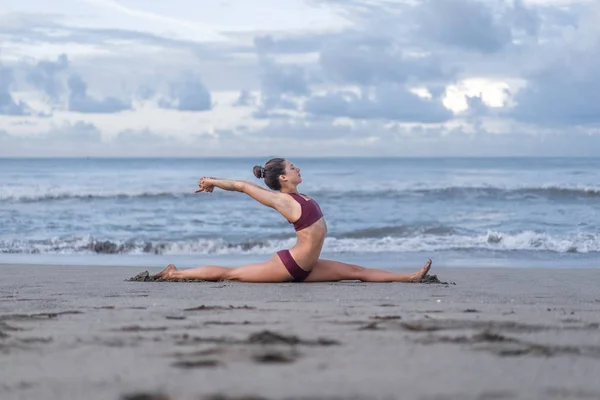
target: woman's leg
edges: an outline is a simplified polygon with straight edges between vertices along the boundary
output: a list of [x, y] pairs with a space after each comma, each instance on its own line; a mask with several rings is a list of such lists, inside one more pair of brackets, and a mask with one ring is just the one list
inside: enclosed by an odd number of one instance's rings
[[238, 267], [231, 268], [216, 266], [202, 266], [191, 269], [179, 270], [172, 263], [154, 277], [168, 280], [185, 279], [196, 279], [210, 281], [232, 280], [244, 282], [283, 282], [290, 281], [292, 278], [278, 256], [274, 255], [270, 260], [262, 263], [249, 264]]
[[416, 272], [408, 274], [398, 273], [377, 269], [366, 268], [358, 265], [349, 264], [336, 261], [326, 260], [319, 259], [313, 268], [312, 271], [305, 281], [308, 282], [317, 282], [347, 280], [359, 280], [365, 282], [408, 282], [422, 279], [428, 272], [431, 266], [432, 261], [428, 260], [426, 264]]

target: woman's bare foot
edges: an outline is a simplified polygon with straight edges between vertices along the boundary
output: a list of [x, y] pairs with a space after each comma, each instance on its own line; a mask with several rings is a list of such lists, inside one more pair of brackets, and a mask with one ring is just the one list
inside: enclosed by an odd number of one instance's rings
[[422, 279], [426, 276], [430, 269], [432, 262], [431, 258], [430, 260], [429, 258], [427, 262], [417, 273], [414, 274], [414, 280], [418, 280]]
[[153, 276], [153, 278], [160, 279], [166, 279], [170, 278], [173, 273], [177, 271], [177, 267], [173, 264], [169, 264], [166, 268], [157, 274]]

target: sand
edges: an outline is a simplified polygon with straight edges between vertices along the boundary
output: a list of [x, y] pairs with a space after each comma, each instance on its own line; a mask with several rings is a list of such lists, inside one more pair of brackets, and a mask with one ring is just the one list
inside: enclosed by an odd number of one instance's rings
[[484, 268], [434, 268], [432, 273], [449, 284], [392, 283], [376, 284], [356, 282], [320, 283], [251, 284], [228, 282], [152, 282], [126, 281], [146, 268], [9, 265], [0, 265], [0, 399], [139, 399], [421, 399], [425, 400], [472, 399], [600, 399], [600, 269]]

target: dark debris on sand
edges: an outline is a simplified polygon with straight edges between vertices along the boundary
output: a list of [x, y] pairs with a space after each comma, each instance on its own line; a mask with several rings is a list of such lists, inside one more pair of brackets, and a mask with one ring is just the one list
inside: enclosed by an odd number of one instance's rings
[[192, 337], [187, 334], [179, 335], [174, 337], [179, 340], [175, 343], [179, 345], [198, 343], [205, 343], [251, 345], [285, 345], [328, 346], [340, 345], [340, 341], [324, 338], [318, 338], [315, 340], [310, 340], [302, 339], [294, 335], [286, 335], [267, 330], [264, 330], [256, 333], [250, 334], [246, 340], [242, 340], [225, 337]]
[[[498, 356], [503, 357], [536, 356], [552, 357], [557, 356], [581, 356], [595, 358], [600, 358], [600, 346], [561, 345], [543, 344], [525, 341], [488, 330], [484, 330], [471, 336], [431, 336], [419, 341], [424, 344], [441, 343], [451, 343], [473, 345], [475, 350], [488, 351]], [[474, 346], [484, 344], [484, 346]]]
[[326, 346], [339, 345], [340, 343], [336, 340], [323, 338], [319, 338], [316, 340], [303, 340], [294, 335], [285, 335], [267, 330], [265, 330], [260, 332], [252, 334], [247, 338], [247, 343], [256, 344], [283, 344], [294, 345], [298, 344], [322, 346]]
[[48, 319], [52, 319], [62, 315], [75, 314], [83, 314], [83, 312], [75, 310], [73, 311], [49, 312], [42, 313], [26, 314], [10, 314], [0, 315], [0, 321], [9, 320], [27, 320]]
[[237, 310], [241, 309], [248, 310], [254, 310], [257, 308], [255, 307], [245, 305], [241, 306], [237, 306], [229, 305], [228, 307], [218, 306], [209, 306], [201, 305], [201, 306], [189, 308], [184, 309], [183, 311], [204, 311], [225, 310]]
[[171, 400], [171, 397], [161, 393], [160, 393], [139, 392], [141, 393], [134, 393], [121, 396], [120, 400]]
[[452, 285], [456, 285], [456, 283], [454, 282], [448, 282], [440, 281], [437, 276], [438, 275], [425, 275], [422, 279], [418, 280], [411, 281], [410, 283], [434, 284]]
[[140, 273], [133, 277], [126, 279], [126, 281], [137, 282], [205, 282], [207, 281], [196, 279], [172, 279], [168, 280], [156, 277], [152, 275], [147, 271], [145, 271]]

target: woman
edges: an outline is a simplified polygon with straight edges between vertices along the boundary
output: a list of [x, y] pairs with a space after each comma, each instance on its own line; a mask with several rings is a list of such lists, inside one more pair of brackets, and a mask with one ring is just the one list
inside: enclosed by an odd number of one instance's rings
[[172, 263], [154, 277], [166, 279], [195, 279], [211, 281], [232, 280], [247, 282], [281, 282], [294, 281], [317, 282], [347, 280], [358, 280], [368, 282], [408, 282], [421, 279], [428, 273], [431, 265], [431, 259], [417, 272], [409, 274], [396, 273], [353, 265], [319, 258], [327, 231], [326, 223], [319, 205], [312, 199], [298, 193], [297, 187], [302, 181], [300, 169], [286, 159], [274, 158], [265, 163], [265, 167], [255, 166], [253, 172], [258, 179], [263, 178], [270, 191], [248, 181], [218, 179], [210, 177], [202, 177], [198, 183], [199, 188], [194, 192], [213, 192], [215, 187], [225, 190], [243, 192], [259, 202], [278, 211], [296, 229], [297, 243], [292, 248], [279, 251], [267, 261], [233, 268], [214, 266], [204, 266], [186, 270], [178, 270]]

